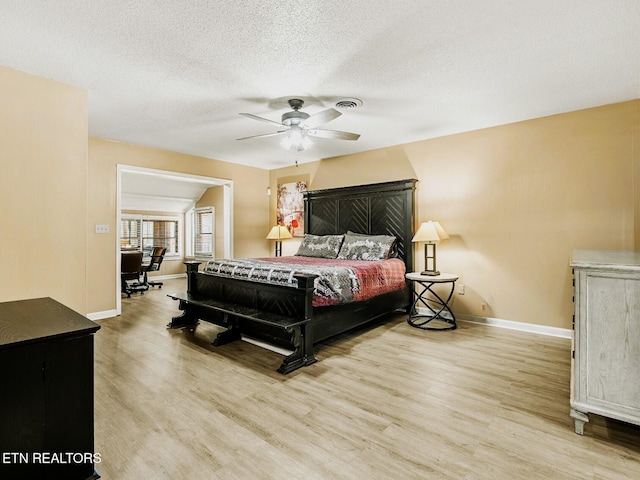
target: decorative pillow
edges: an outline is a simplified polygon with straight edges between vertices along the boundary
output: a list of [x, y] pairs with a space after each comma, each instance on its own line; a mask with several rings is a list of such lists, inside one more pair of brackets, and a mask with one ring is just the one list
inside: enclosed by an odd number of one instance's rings
[[348, 230], [345, 235], [365, 237], [382, 238], [385, 242], [389, 240], [393, 242], [390, 250], [386, 258], [396, 258], [400, 257], [398, 247], [398, 241], [397, 237], [393, 236], [380, 234], [381, 235], [374, 235], [359, 233]]
[[341, 249], [337, 257], [338, 259], [359, 260], [369, 260], [371, 261], [388, 259], [392, 248], [396, 241], [396, 237], [384, 235], [370, 235], [347, 232], [344, 239]]
[[339, 252], [345, 235], [328, 235], [318, 236], [309, 234], [305, 234], [297, 252], [295, 255], [299, 256], [325, 258], [335, 259]]

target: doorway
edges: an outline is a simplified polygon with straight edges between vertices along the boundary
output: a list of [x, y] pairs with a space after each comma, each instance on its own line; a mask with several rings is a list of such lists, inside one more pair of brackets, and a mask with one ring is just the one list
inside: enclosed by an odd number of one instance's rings
[[[117, 190], [116, 207], [117, 213], [116, 224], [119, 232], [121, 221], [121, 212], [125, 206], [125, 202], [129, 205], [145, 205], [146, 210], [168, 211], [170, 210], [186, 212], [195, 206], [203, 192], [209, 187], [221, 187], [223, 192], [223, 254], [225, 258], [233, 258], [233, 181], [230, 180], [134, 166], [117, 164]], [[116, 303], [116, 313], [120, 316], [122, 306], [120, 273], [121, 269], [121, 247], [118, 233], [118, 240], [116, 244], [116, 270], [117, 274]]]

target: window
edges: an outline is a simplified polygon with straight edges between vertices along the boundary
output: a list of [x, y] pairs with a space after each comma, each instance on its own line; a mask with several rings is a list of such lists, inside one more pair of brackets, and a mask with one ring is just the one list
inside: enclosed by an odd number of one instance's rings
[[193, 225], [194, 229], [193, 240], [193, 250], [196, 257], [214, 257], [214, 207], [203, 207], [194, 209], [194, 220]]
[[141, 246], [141, 238], [142, 222], [141, 218], [127, 218], [123, 217], [121, 220], [120, 239], [120, 244], [121, 250], [140, 250]]
[[122, 250], [141, 250], [148, 256], [154, 246], [167, 247], [166, 256], [180, 256], [180, 219], [176, 217], [151, 217], [136, 215], [123, 215], [121, 219], [120, 245]]
[[202, 207], [190, 209], [186, 216], [186, 230], [187, 246], [186, 257], [201, 257], [210, 258], [214, 257], [215, 251], [215, 211], [214, 207]]
[[142, 227], [142, 238], [143, 252], [151, 251], [154, 246], [167, 247], [167, 255], [174, 255], [178, 253], [178, 220], [143, 220]]

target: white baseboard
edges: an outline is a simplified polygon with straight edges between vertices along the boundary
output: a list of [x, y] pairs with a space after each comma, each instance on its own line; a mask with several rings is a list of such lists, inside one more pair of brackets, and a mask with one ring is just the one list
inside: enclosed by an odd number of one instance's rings
[[[114, 310], [109, 310], [97, 312], [93, 312], [86, 315], [87, 318], [94, 321], [110, 318], [117, 316], [117, 309], [112, 309]], [[149, 276], [149, 281], [160, 281], [170, 279], [186, 278], [186, 273], [181, 273], [179, 274], [174, 274], [154, 276]]]
[[456, 316], [458, 320], [490, 326], [544, 335], [563, 338], [571, 339], [572, 335], [572, 329], [567, 329], [540, 325], [513, 321], [496, 318], [461, 314]]
[[95, 312], [87, 314], [87, 318], [93, 321], [102, 320], [102, 319], [111, 318], [117, 316], [117, 311], [115, 309], [111, 310], [103, 311], [99, 312]]
[[[513, 321], [490, 317], [484, 317], [472, 315], [458, 314], [456, 318], [461, 321], [514, 330], [568, 339], [572, 339], [572, 330], [555, 327]], [[115, 309], [100, 312], [88, 313], [86, 317], [93, 321], [100, 320], [117, 316], [117, 312]], [[253, 339], [243, 337], [243, 340], [265, 347], [264, 343]], [[177, 275], [170, 275], [156, 278], [183, 278], [186, 274], [179, 274]], [[418, 308], [419, 313], [426, 314], [429, 310]], [[284, 354], [291, 353], [286, 351], [278, 349], [273, 351]]]
[[179, 273], [181, 274], [177, 274], [161, 275], [153, 276], [149, 275], [148, 278], [151, 281], [174, 279], [182, 278], [186, 278], [186, 273]]
[[[484, 317], [472, 315], [460, 314], [456, 314], [456, 320], [496, 327], [550, 336], [571, 339], [572, 337], [572, 330], [555, 327], [513, 321], [490, 317]], [[425, 314], [429, 314], [429, 310], [423, 307], [418, 307], [418, 313]]]

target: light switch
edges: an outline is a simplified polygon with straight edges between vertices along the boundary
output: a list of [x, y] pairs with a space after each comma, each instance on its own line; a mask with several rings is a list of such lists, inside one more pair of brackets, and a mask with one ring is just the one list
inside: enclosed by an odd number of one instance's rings
[[95, 233], [100, 234], [109, 233], [109, 225], [104, 224], [100, 225], [96, 224], [95, 229]]

